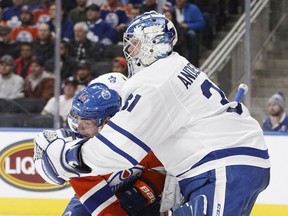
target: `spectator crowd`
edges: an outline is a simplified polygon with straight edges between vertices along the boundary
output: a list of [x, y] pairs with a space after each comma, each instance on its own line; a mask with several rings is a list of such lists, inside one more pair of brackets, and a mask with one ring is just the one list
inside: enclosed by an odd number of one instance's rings
[[[144, 12], [153, 10], [165, 14], [175, 25], [178, 31], [179, 40], [174, 50], [186, 57], [194, 66], [199, 66], [200, 47], [211, 49], [214, 35], [225, 24], [227, 12], [234, 13], [239, 4], [238, 0], [225, 1], [221, 0], [120, 0], [62, 0], [61, 17], [61, 44], [59, 48], [61, 59], [60, 71], [61, 81], [61, 92], [65, 92], [66, 80], [73, 78], [73, 86], [77, 84], [75, 92], [79, 91], [84, 87], [94, 78], [111, 71], [120, 72], [127, 76], [127, 66], [122, 50], [122, 38], [129, 22], [134, 18]], [[1, 0], [0, 6], [0, 98], [12, 99], [23, 98], [39, 98], [47, 102], [54, 96], [54, 70], [56, 3], [52, 0]], [[44, 114], [51, 113], [43, 110]]]
[[277, 92], [271, 96], [268, 100], [268, 117], [263, 120], [262, 127], [263, 131], [268, 132], [288, 132], [288, 117], [285, 111], [285, 98], [283, 92]]

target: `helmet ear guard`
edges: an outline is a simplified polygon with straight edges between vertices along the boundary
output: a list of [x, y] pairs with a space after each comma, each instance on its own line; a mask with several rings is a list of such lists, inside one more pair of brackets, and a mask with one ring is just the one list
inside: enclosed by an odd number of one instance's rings
[[[150, 65], [160, 58], [163, 58], [171, 54], [173, 50], [173, 46], [177, 43], [178, 38], [176, 29], [173, 23], [165, 17], [165, 16], [154, 11], [150, 11], [152, 12], [147, 12], [139, 16], [132, 20], [124, 34], [123, 41], [123, 51], [126, 58], [128, 62], [128, 71], [130, 76], [136, 73], [142, 69]], [[135, 41], [140, 41], [136, 44]]]

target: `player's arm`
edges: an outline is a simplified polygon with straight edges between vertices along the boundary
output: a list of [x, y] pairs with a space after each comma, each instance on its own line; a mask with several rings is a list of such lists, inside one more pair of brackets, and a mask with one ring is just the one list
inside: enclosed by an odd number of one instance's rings
[[162, 164], [152, 151], [148, 153], [140, 163], [145, 168], [143, 171], [141, 178], [143, 178], [154, 184], [153, 185], [158, 192], [158, 194], [161, 194], [163, 190], [165, 180], [166, 172]]
[[[140, 164], [145, 168], [142, 173], [141, 177], [135, 182], [133, 186], [123, 193], [118, 196], [121, 203], [123, 209], [130, 213], [134, 213], [141, 216], [141, 211], [145, 208], [150, 205], [159, 206], [159, 209], [154, 207], [149, 209], [154, 211], [149, 213], [152, 215], [155, 211], [159, 213], [160, 205], [160, 200], [164, 185], [165, 179], [165, 172], [163, 166], [156, 156], [155, 156], [151, 150], [143, 159]], [[152, 169], [155, 168], [155, 170]]]
[[119, 201], [115, 194], [102, 176], [92, 176], [90, 177], [75, 178], [68, 181], [73, 188], [77, 196], [80, 201], [89, 212], [91, 215], [104, 216], [118, 215], [119, 216], [127, 216], [128, 214], [122, 209]]
[[[121, 111], [114, 115], [97, 136], [88, 140], [79, 140], [66, 143], [65, 140], [58, 139], [51, 142], [45, 142], [45, 139], [35, 139], [36, 144], [42, 149], [44, 153], [40, 160], [38, 168], [41, 169], [40, 174], [49, 179], [53, 179], [47, 182], [60, 184], [57, 178], [68, 180], [75, 177], [91, 175], [105, 175], [113, 172], [130, 168], [138, 164], [151, 149], [152, 145], [162, 142], [177, 129], [177, 127], [187, 120], [186, 113], [174, 104], [179, 101], [163, 101], [163, 96], [155, 88], [146, 88], [144, 89], [139, 89], [138, 93], [130, 94], [127, 98]], [[173, 118], [176, 112], [178, 118]]]
[[[112, 117], [108, 123], [104, 127], [102, 131], [94, 138], [87, 141], [83, 146], [81, 150], [81, 154], [83, 158], [83, 162], [87, 165], [94, 171], [109, 171], [109, 173], [119, 170], [124, 170], [138, 164], [151, 150], [154, 146], [162, 142], [178, 129], [179, 125], [183, 125], [183, 121], [188, 121], [186, 113], [181, 111], [181, 104], [176, 110], [175, 105], [180, 101], [164, 101], [164, 96], [156, 89], [151, 87], [147, 88], [137, 89], [137, 92], [129, 95], [123, 105], [122, 110]], [[176, 113], [179, 118], [173, 118]], [[169, 104], [174, 104], [174, 107], [173, 107]]]

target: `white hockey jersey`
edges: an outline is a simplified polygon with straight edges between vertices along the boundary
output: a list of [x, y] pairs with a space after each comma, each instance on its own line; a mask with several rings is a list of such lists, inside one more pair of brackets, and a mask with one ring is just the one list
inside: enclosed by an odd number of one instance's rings
[[167, 171], [181, 179], [194, 176], [215, 168], [228, 165], [251, 165], [265, 168], [270, 167], [269, 157], [262, 130], [257, 121], [252, 118], [244, 105], [236, 102], [229, 102], [225, 95], [207, 76], [192, 65], [184, 58], [173, 52], [170, 56], [159, 60], [135, 75], [126, 82], [123, 89], [125, 102], [121, 111], [114, 116], [98, 135], [85, 143], [82, 148], [83, 161], [93, 169], [94, 174], [104, 174], [129, 168], [137, 164], [151, 149], [163, 164]]

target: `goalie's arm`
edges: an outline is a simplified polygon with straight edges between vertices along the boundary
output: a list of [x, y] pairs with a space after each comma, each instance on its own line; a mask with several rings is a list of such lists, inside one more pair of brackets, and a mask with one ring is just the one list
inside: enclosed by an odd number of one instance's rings
[[[66, 142], [64, 138], [47, 139], [44, 132], [38, 134], [34, 141], [35, 145], [34, 152], [34, 161], [37, 172], [41, 175], [44, 180], [52, 184], [63, 184], [70, 179], [85, 176], [109, 174], [110, 170], [117, 171], [130, 168], [138, 163], [137, 159], [133, 159], [128, 154], [114, 146], [115, 148], [108, 147], [97, 138], [87, 139], [79, 139]], [[84, 155], [90, 161], [95, 162], [95, 164], [87, 164], [83, 161], [83, 146], [87, 146], [87, 150], [88, 154]], [[96, 166], [98, 167], [91, 172], [90, 166]], [[143, 150], [143, 158], [147, 152]], [[104, 162], [109, 160], [109, 164]], [[122, 159], [128, 156], [128, 159]], [[92, 150], [90, 145], [94, 148]]]
[[[138, 94], [134, 93], [128, 97], [121, 111], [111, 118], [111, 119], [96, 136], [74, 147], [77, 154], [69, 154], [70, 150], [74, 144], [66, 143], [64, 150], [58, 149], [63, 152], [61, 156], [55, 156], [51, 155], [52, 162], [57, 168], [62, 166], [59, 176], [66, 170], [71, 170], [78, 173], [77, 168], [87, 165], [93, 171], [88, 175], [103, 175], [122, 170], [128, 169], [136, 165], [150, 152], [152, 147], [162, 141], [167, 139], [183, 122], [188, 121], [185, 110], [182, 110], [177, 107], [177, 112], [171, 108], [168, 111], [167, 107], [174, 107], [169, 104], [164, 103], [162, 95], [154, 88], [147, 88], [143, 89], [138, 89]], [[50, 151], [48, 155], [53, 154], [61, 154], [57, 152]], [[176, 118], [171, 117], [172, 114], [178, 113]], [[68, 155], [74, 155], [75, 157], [68, 158]], [[79, 176], [84, 176], [81, 172]]]
[[[182, 110], [181, 104], [178, 104], [175, 109], [171, 108], [175, 106], [180, 101], [163, 101], [163, 97], [159, 91], [153, 87], [146, 87], [137, 88], [137, 93], [130, 94], [123, 106], [122, 110], [115, 115], [110, 120], [96, 136], [85, 143], [81, 149], [83, 160], [92, 170], [101, 175], [113, 172], [120, 170], [124, 170], [136, 165], [153, 149], [160, 159], [161, 154], [160, 145], [183, 124], [188, 120], [185, 110]], [[172, 116], [177, 112], [177, 118]]]

